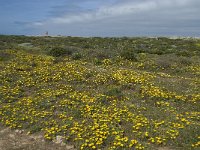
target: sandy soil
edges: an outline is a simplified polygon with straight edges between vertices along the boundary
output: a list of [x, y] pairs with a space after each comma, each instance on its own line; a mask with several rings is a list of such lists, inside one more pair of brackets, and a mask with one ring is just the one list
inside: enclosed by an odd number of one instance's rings
[[57, 144], [52, 142], [48, 142], [44, 140], [42, 135], [38, 134], [28, 135], [24, 131], [20, 130], [12, 130], [8, 128], [6, 128], [0, 127], [0, 150], [75, 150], [75, 148], [71, 145], [61, 144]]

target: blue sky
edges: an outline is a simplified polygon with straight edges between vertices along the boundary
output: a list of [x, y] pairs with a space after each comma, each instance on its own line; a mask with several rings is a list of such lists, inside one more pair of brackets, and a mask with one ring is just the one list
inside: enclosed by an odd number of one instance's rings
[[41, 35], [48, 31], [50, 35], [86, 36], [200, 36], [200, 0], [0, 0], [0, 34], [12, 34], [35, 35]]

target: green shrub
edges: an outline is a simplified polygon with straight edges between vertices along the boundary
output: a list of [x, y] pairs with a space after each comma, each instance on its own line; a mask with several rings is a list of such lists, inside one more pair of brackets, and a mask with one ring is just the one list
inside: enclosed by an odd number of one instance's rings
[[103, 64], [102, 60], [98, 59], [99, 58], [94, 58], [93, 63], [96, 65], [102, 65]]
[[0, 61], [7, 61], [11, 59], [13, 57], [11, 55], [7, 53], [2, 50], [0, 50]]
[[180, 56], [190, 57], [192, 55], [191, 51], [185, 50], [181, 50], [183, 51], [179, 51], [176, 53], [179, 57]]
[[86, 48], [87, 49], [92, 47], [88, 44], [84, 44], [83, 46], [82, 44], [82, 48]]
[[73, 55], [72, 53], [72, 57], [74, 60], [78, 60], [82, 58], [82, 54], [80, 53], [74, 53]]
[[56, 57], [62, 56], [65, 55], [71, 55], [73, 51], [70, 49], [65, 48], [61, 47], [53, 47], [55, 48], [51, 48], [49, 52], [50, 55]]
[[152, 54], [162, 55], [165, 54], [165, 50], [161, 48], [157, 48], [150, 50], [149, 53]]
[[145, 53], [139, 53], [138, 55], [138, 59], [140, 60], [144, 60], [143, 61], [147, 59], [147, 54]]
[[137, 61], [136, 55], [134, 51], [132, 50], [125, 50], [121, 52], [120, 56], [128, 60], [135, 61]]
[[37, 125], [33, 125], [32, 127], [31, 125], [29, 130], [31, 131], [29, 131], [31, 134], [41, 131], [42, 127], [41, 127]]
[[104, 94], [108, 96], [113, 96], [119, 98], [121, 98], [123, 95], [122, 90], [118, 87], [110, 87]]
[[192, 61], [190, 57], [186, 57], [183, 56], [179, 57], [180, 66], [181, 65], [186, 65], [187, 66], [192, 64]]

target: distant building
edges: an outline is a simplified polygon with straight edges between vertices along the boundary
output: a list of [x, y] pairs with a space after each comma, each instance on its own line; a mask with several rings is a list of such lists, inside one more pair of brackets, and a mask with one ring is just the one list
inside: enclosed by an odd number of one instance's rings
[[48, 36], [48, 31], [46, 31], [45, 36]]

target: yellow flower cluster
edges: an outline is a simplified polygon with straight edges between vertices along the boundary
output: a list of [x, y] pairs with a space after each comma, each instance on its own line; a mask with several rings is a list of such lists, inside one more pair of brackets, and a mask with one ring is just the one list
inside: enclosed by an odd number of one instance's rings
[[199, 141], [193, 144], [192, 143], [192, 147], [196, 148], [199, 147], [200, 147], [200, 136], [198, 136], [198, 139]]
[[[121, 61], [117, 63], [109, 59], [105, 59], [102, 65], [97, 67], [93, 64], [78, 60], [72, 60], [68, 57], [57, 63], [54, 58], [50, 56], [31, 54], [21, 51], [6, 50], [5, 52], [13, 56], [13, 59], [6, 61], [0, 61], [0, 123], [13, 128], [25, 128], [31, 133], [43, 131], [44, 138], [48, 140], [53, 140], [57, 136], [61, 136], [68, 141], [73, 143], [77, 148], [86, 150], [95, 149], [136, 149], [140, 150], [165, 145], [178, 138], [184, 130], [194, 126], [200, 128], [199, 120], [200, 113], [197, 108], [200, 97], [198, 92], [190, 94], [178, 94], [174, 91], [157, 85], [155, 81], [157, 77], [175, 78], [167, 73], [157, 73], [140, 70], [144, 64], [140, 66], [132, 62]], [[120, 96], [106, 94], [110, 83], [121, 90]], [[199, 147], [199, 142], [189, 144], [194, 147]], [[189, 107], [186, 112], [182, 106]], [[118, 94], [119, 90], [114, 90], [114, 94]]]

